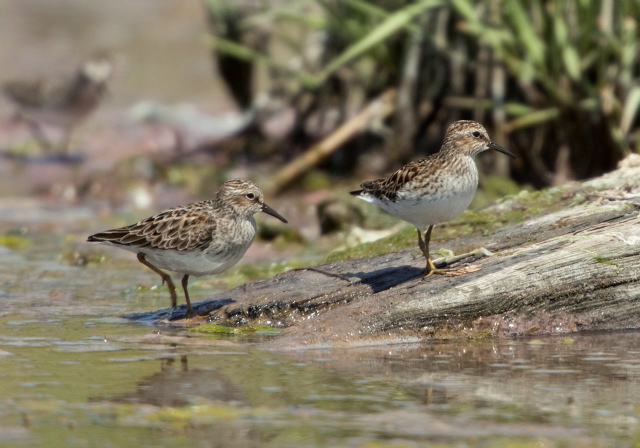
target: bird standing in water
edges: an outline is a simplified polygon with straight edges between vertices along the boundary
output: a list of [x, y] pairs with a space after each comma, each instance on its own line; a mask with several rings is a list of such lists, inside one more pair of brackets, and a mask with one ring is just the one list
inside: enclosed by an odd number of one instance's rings
[[224, 183], [213, 199], [170, 209], [132, 225], [102, 232], [89, 237], [88, 242], [100, 242], [136, 253], [139, 261], [161, 276], [163, 283], [167, 283], [171, 296], [171, 304], [174, 308], [177, 302], [176, 289], [170, 276], [160, 269], [166, 269], [183, 274], [182, 285], [187, 306], [187, 317], [195, 317], [188, 293], [188, 281], [190, 276], [210, 275], [226, 271], [240, 260], [252, 243], [256, 233], [255, 213], [263, 212], [273, 216], [285, 223], [288, 221], [265, 203], [262, 192], [256, 184], [248, 180], [234, 179]]

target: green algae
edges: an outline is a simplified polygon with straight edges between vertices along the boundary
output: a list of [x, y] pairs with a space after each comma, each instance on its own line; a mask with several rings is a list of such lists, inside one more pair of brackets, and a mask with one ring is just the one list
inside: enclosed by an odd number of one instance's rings
[[288, 270], [302, 267], [308, 265], [308, 262], [301, 260], [291, 260], [289, 261], [267, 263], [242, 263], [235, 266], [222, 275], [217, 277], [226, 283], [231, 288], [253, 281], [269, 278], [282, 273]]
[[6, 234], [4, 235], [0, 235], [0, 246], [4, 246], [14, 250], [18, 250], [26, 248], [30, 243], [30, 241], [22, 236], [10, 234]]
[[389, 236], [376, 241], [362, 244], [347, 249], [331, 252], [325, 259], [326, 262], [340, 261], [370, 257], [384, 254], [415, 246], [417, 247], [417, 234], [416, 229], [407, 225], [405, 228]]
[[311, 170], [303, 175], [298, 182], [299, 186], [305, 191], [317, 191], [317, 190], [333, 188], [334, 182], [330, 174], [324, 171], [318, 170]]
[[222, 419], [234, 419], [248, 412], [228, 406], [217, 406], [205, 404], [198, 405], [179, 407], [162, 407], [149, 414], [145, 415], [144, 419], [149, 422], [168, 423], [170, 428], [176, 429], [182, 427], [196, 419], [200, 424], [212, 423]]
[[40, 154], [43, 152], [41, 144], [35, 139], [29, 139], [21, 143], [14, 144], [10, 145], [7, 149], [9, 153], [15, 156], [21, 156], [23, 157], [28, 156], [32, 156]]
[[[490, 175], [492, 176], [484, 176], [481, 182], [481, 186], [477, 191], [475, 196], [470, 206], [473, 209], [480, 209], [488, 206], [503, 198], [510, 196], [513, 196], [523, 191], [523, 187], [509, 177]], [[531, 191], [531, 188], [525, 186], [524, 190]]]
[[241, 332], [237, 328], [229, 327], [224, 326], [216, 324], [203, 324], [196, 327], [190, 328], [189, 331], [194, 332], [202, 333], [223, 334], [238, 334]]
[[278, 251], [290, 251], [296, 248], [301, 248], [305, 245], [305, 240], [299, 230], [295, 227], [283, 223], [275, 219], [267, 218], [258, 221], [256, 240], [264, 242], [268, 242], [271, 247]]
[[585, 253], [591, 257], [592, 257], [592, 259], [598, 263], [608, 265], [615, 266], [616, 268], [616, 274], [618, 274], [621, 268], [619, 264], [615, 261], [599, 256], [596, 254], [592, 252], [588, 251], [582, 251]]
[[485, 340], [494, 338], [494, 332], [491, 330], [483, 330], [474, 332], [470, 335], [469, 334], [469, 339], [474, 340]]
[[602, 257], [598, 256], [593, 256], [593, 259], [597, 262], [603, 264], [611, 265], [616, 267], [616, 273], [619, 273], [620, 269], [620, 265], [616, 262], [612, 260], [606, 259]]

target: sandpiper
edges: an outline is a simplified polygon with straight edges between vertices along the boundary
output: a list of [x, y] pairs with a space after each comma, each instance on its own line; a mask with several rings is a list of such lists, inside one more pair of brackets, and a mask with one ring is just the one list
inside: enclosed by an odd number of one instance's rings
[[414, 225], [418, 232], [418, 244], [426, 260], [425, 277], [447, 272], [447, 269], [436, 269], [429, 256], [429, 244], [433, 227], [437, 224], [453, 220], [467, 208], [474, 196], [478, 185], [478, 173], [474, 158], [478, 154], [490, 148], [516, 158], [513, 153], [491, 141], [485, 128], [480, 124], [474, 121], [461, 120], [454, 123], [447, 129], [442, 147], [439, 152], [424, 159], [407, 164], [386, 178], [361, 183], [361, 189], [350, 193], [363, 200], [377, 205], [389, 213]]
[[18, 115], [27, 122], [34, 137], [46, 150], [53, 146], [41, 128], [41, 124], [47, 124], [61, 129], [63, 133], [63, 138], [59, 146], [61, 152], [66, 154], [72, 130], [79, 124], [92, 112], [96, 109], [107, 90], [107, 84], [114, 70], [114, 65], [110, 54], [99, 52], [82, 63], [73, 75], [57, 79], [39, 79], [35, 80], [25, 79], [9, 81], [3, 85], [3, 94], [16, 106]]
[[138, 260], [161, 276], [163, 283], [167, 283], [171, 296], [172, 307], [176, 306], [176, 289], [170, 276], [160, 269], [165, 269], [183, 274], [182, 282], [187, 308], [187, 317], [195, 316], [188, 294], [188, 276], [210, 275], [226, 271], [240, 260], [250, 246], [256, 234], [256, 223], [253, 216], [261, 211], [273, 216], [285, 223], [288, 221], [265, 203], [262, 192], [256, 184], [247, 180], [235, 179], [224, 182], [215, 197], [211, 200], [185, 205], [170, 209], [132, 225], [103, 232], [90, 236], [87, 241], [104, 243], [137, 253]]

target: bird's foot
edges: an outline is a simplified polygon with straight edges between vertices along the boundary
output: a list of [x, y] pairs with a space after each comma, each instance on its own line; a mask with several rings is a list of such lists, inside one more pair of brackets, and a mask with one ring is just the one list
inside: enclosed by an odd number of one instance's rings
[[[484, 247], [482, 247], [469, 252], [455, 256], [452, 251], [442, 249], [438, 251], [439, 254], [444, 256], [444, 260], [437, 262], [441, 266], [445, 266], [453, 264], [459, 261], [470, 257], [478, 259], [477, 258], [493, 256], [494, 254]], [[478, 271], [481, 268], [469, 266], [458, 269], [437, 268], [429, 258], [423, 279], [429, 277], [435, 274], [441, 274], [453, 276], [458, 276]]]
[[423, 278], [427, 278], [437, 274], [438, 275], [445, 275], [450, 274], [451, 270], [449, 269], [438, 269], [434, 267], [433, 269], [425, 269], [425, 274], [424, 272]]
[[192, 319], [200, 316], [195, 312], [190, 302], [188, 302], [187, 305], [187, 309], [185, 315], [185, 319]]
[[192, 308], [185, 311], [184, 314], [180, 311], [181, 306], [175, 306], [171, 308], [170, 314], [168, 317], [168, 321], [193, 319], [199, 317], [199, 315]]
[[450, 270], [448, 269], [437, 268], [431, 260], [430, 258], [427, 258], [427, 265], [424, 273], [423, 278], [431, 277], [433, 275], [439, 274], [439, 275], [443, 274], [447, 274]]

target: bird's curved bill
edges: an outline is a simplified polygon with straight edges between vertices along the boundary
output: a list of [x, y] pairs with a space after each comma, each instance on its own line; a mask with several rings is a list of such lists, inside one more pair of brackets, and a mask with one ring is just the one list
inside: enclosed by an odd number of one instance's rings
[[262, 212], [263, 212], [272, 216], [280, 220], [285, 223], [289, 222], [282, 216], [277, 212], [266, 204], [263, 204], [262, 208]]
[[517, 156], [510, 151], [503, 147], [493, 142], [489, 142], [488, 145], [489, 148], [498, 151], [511, 157], [517, 159]]

